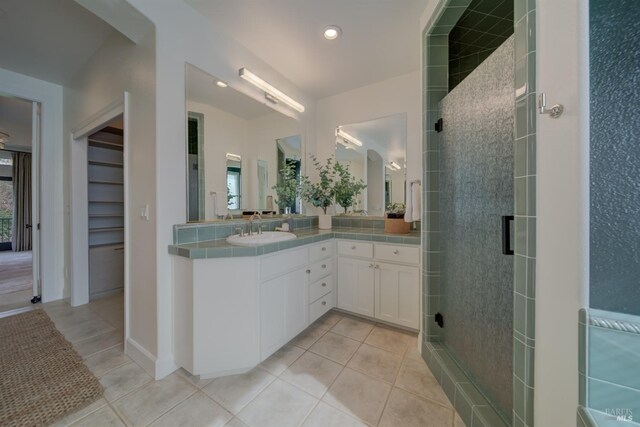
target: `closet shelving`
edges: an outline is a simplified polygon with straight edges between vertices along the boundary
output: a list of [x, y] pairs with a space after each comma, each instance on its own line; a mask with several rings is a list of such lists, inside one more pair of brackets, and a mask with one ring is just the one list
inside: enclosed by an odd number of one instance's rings
[[123, 138], [121, 129], [106, 128], [88, 137], [88, 203], [90, 294], [92, 298], [107, 294], [122, 288], [124, 284], [124, 186], [123, 163]]

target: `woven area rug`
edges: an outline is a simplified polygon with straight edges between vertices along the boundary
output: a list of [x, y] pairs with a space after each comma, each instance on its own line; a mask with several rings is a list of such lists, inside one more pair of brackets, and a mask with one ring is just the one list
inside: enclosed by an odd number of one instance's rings
[[31, 311], [0, 319], [0, 426], [45, 426], [58, 419], [93, 402], [102, 396], [102, 387], [94, 375], [90, 372], [72, 346], [55, 327], [43, 309]]

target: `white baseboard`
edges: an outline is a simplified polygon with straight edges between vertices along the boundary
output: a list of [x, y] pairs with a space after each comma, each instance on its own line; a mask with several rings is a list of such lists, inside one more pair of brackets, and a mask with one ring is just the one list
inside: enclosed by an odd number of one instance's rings
[[215, 378], [232, 375], [241, 374], [248, 372], [255, 367], [249, 367], [247, 368], [242, 368], [238, 369], [221, 371], [217, 371], [212, 373], [208, 373], [199, 375], [200, 380], [201, 379], [208, 379]]
[[156, 380], [162, 379], [180, 368], [176, 365], [173, 357], [167, 357], [165, 358], [157, 359], [156, 362], [155, 376]]
[[156, 365], [157, 361], [156, 357], [149, 352], [141, 345], [131, 338], [129, 337], [127, 340], [126, 353], [135, 362], [145, 370], [148, 374], [154, 378], [156, 378]]

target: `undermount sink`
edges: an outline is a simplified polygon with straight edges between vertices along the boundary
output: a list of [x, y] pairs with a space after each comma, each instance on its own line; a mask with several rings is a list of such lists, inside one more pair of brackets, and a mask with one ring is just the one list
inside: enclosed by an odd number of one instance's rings
[[236, 235], [229, 236], [226, 240], [230, 244], [238, 246], [253, 246], [262, 245], [295, 239], [297, 236], [294, 234], [289, 232], [271, 231], [267, 231], [260, 234], [246, 235], [242, 236]]

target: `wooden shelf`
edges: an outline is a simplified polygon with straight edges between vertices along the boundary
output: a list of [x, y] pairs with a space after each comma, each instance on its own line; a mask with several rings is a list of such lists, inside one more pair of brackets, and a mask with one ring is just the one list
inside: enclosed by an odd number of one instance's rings
[[123, 168], [123, 163], [121, 163], [105, 161], [89, 160], [88, 163], [90, 165], [106, 166], [110, 167], [114, 167]]
[[90, 233], [95, 232], [109, 232], [120, 231], [124, 231], [124, 227], [105, 227], [103, 228], [90, 228], [89, 231]]
[[99, 184], [116, 185], [125, 185], [121, 182], [117, 182], [100, 180], [89, 180], [88, 182], [91, 184]]
[[124, 204], [124, 202], [122, 201], [103, 201], [93, 200], [89, 200], [89, 203], [103, 203], [120, 204]]
[[123, 149], [123, 144], [120, 144], [108, 141], [93, 138], [89, 138], [88, 141], [91, 144], [99, 144], [109, 146], [108, 148], [115, 147], [117, 151], [122, 151]]
[[89, 245], [90, 248], [97, 248], [114, 246], [118, 246], [122, 247], [122, 250], [124, 250], [124, 242], [116, 242], [114, 243], [106, 243]]
[[124, 217], [124, 214], [110, 214], [106, 213], [108, 214], [89, 214], [89, 218], [100, 218], [119, 217]]

